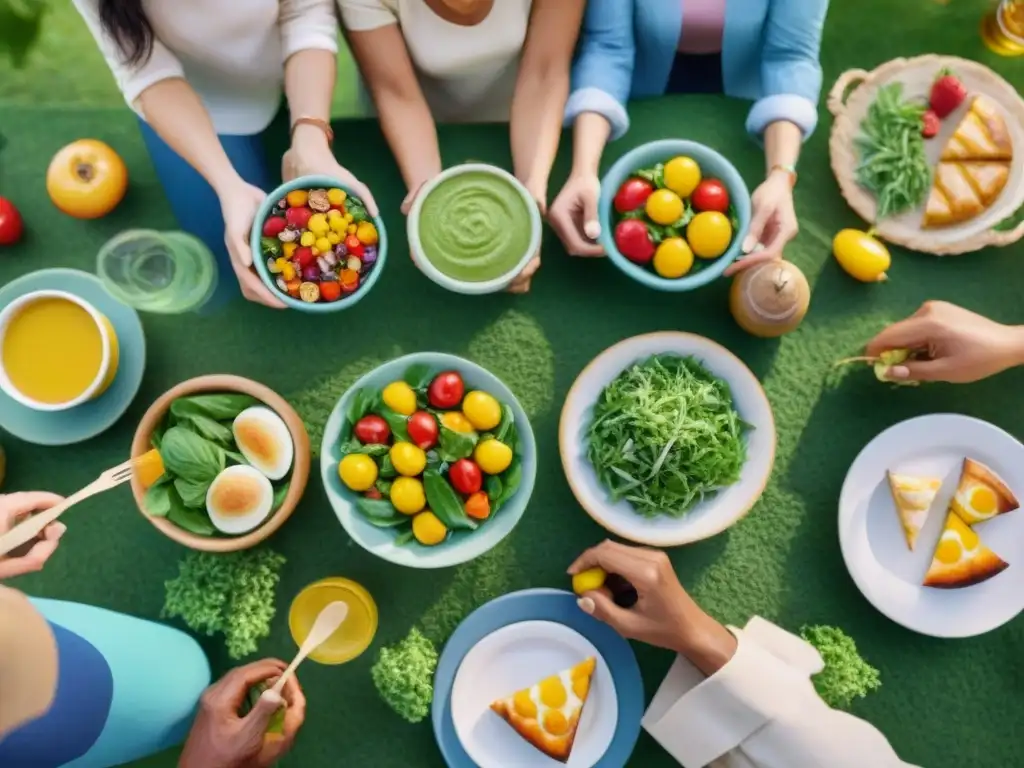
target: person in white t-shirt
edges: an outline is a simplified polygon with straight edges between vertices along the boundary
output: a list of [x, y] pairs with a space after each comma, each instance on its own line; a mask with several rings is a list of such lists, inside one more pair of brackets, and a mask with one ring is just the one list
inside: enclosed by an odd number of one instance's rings
[[[580, 0], [338, 0], [346, 35], [408, 190], [402, 211], [407, 213], [419, 188], [443, 169], [434, 122], [509, 122], [514, 174], [521, 180], [545, 212], [548, 181], [560, 137], [561, 118], [568, 95], [571, 62], [586, 1]], [[525, 292], [540, 263], [539, 254], [510, 286], [513, 292]]]
[[265, 287], [253, 270], [248, 236], [258, 207], [275, 183], [268, 168], [261, 135], [279, 111], [283, 89], [291, 115], [291, 146], [283, 158], [282, 169], [286, 179], [309, 173], [328, 175], [352, 186], [375, 214], [376, 207], [365, 187], [337, 162], [331, 150], [330, 107], [335, 82], [338, 24], [333, 0], [174, 0], [73, 0], [102, 51], [128, 104], [139, 114], [145, 143], [180, 226], [203, 240], [217, 254], [223, 269], [233, 270], [247, 299], [277, 308], [285, 306]]

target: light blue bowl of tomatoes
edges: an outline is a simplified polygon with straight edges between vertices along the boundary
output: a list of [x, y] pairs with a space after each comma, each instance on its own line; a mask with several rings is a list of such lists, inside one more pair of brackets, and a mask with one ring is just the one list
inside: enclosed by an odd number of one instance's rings
[[718, 152], [696, 141], [668, 139], [644, 144], [623, 155], [604, 175], [599, 203], [600, 242], [614, 265], [633, 279], [656, 290], [675, 292], [692, 290], [716, 280], [737, 257], [750, 226], [751, 200], [748, 188], [734, 165]]

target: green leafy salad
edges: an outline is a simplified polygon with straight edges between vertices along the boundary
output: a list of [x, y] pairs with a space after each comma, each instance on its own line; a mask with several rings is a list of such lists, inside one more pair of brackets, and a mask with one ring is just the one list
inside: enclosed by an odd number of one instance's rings
[[670, 355], [657, 355], [628, 367], [603, 390], [594, 406], [593, 419], [589, 427], [587, 457], [614, 501], [627, 500], [644, 518], [664, 515], [679, 518], [708, 495], [737, 481], [746, 459], [745, 430], [751, 428], [737, 414], [728, 384], [712, 374], [695, 358]]

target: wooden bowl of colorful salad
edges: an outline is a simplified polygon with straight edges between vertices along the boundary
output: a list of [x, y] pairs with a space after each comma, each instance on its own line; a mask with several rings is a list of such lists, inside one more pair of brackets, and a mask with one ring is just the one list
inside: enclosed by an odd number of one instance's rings
[[324, 176], [304, 176], [284, 184], [270, 194], [257, 212], [251, 236], [251, 246], [255, 268], [263, 281], [280, 300], [293, 309], [314, 313], [339, 311], [353, 306], [369, 292], [380, 277], [387, 255], [387, 237], [383, 220], [368, 213], [365, 203], [341, 182]]
[[536, 444], [527, 416], [509, 388], [486, 369], [457, 356], [440, 353], [419, 353], [391, 360], [360, 379], [342, 396], [325, 426], [321, 455], [321, 471], [329, 499], [343, 527], [356, 542], [377, 556], [398, 564], [420, 568], [439, 568], [466, 562], [488, 551], [510, 533], [522, 516], [533, 489], [536, 472]]
[[159, 398], [145, 413], [134, 436], [131, 452], [137, 467], [130, 484], [140, 511], [166, 536], [192, 549], [214, 552], [227, 552], [247, 549], [270, 537], [291, 515], [302, 496], [308, 480], [310, 464], [309, 438], [301, 419], [285, 400], [262, 384], [234, 375], [208, 375], [181, 382]]
[[600, 243], [615, 266], [642, 284], [661, 291], [688, 291], [719, 278], [731, 262], [737, 258], [751, 219], [751, 197], [737, 169], [722, 154], [694, 141], [669, 139], [647, 143], [624, 154], [602, 178], [599, 212], [601, 223]]

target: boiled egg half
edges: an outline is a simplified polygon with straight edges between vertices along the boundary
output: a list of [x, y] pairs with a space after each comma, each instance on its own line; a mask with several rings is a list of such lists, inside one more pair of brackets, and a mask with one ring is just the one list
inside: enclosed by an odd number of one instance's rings
[[294, 456], [294, 447], [290, 432], [283, 419], [275, 412], [265, 406], [253, 406], [244, 410], [233, 421], [233, 435], [238, 448], [250, 465], [271, 480], [279, 480], [285, 477], [291, 469]]
[[250, 465], [234, 465], [225, 469], [216, 476], [208, 490], [206, 500], [207, 511], [214, 526], [221, 532], [234, 535], [242, 534], [257, 528], [269, 515], [273, 506], [274, 489], [267, 476]]

